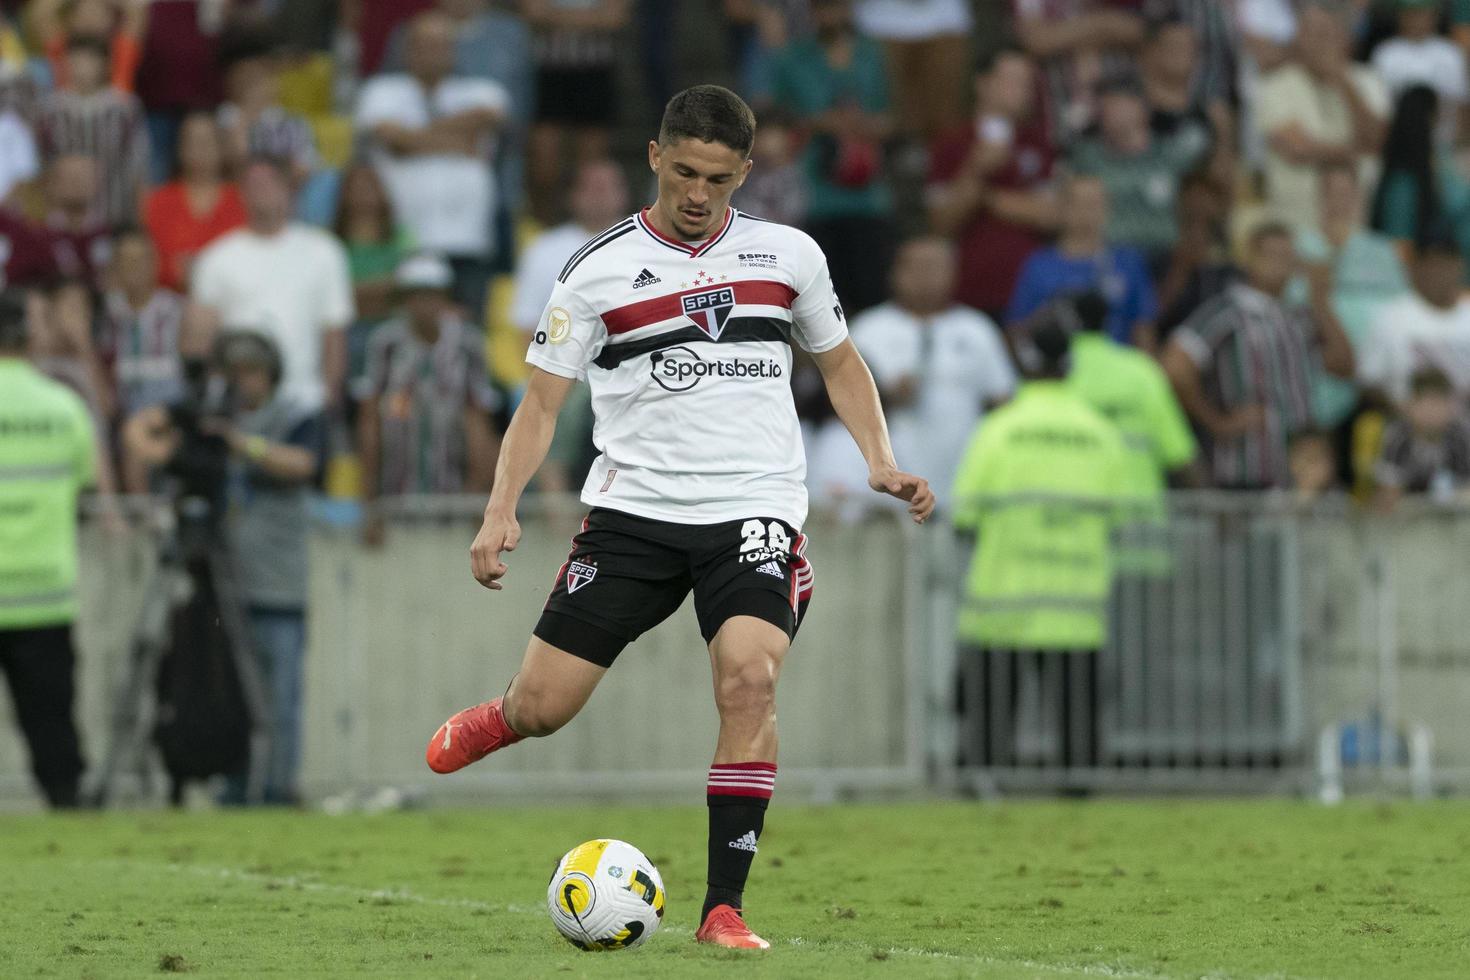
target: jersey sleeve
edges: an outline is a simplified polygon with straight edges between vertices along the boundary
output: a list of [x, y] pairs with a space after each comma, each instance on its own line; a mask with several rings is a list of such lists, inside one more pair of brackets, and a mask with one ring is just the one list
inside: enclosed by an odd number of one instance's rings
[[601, 318], [583, 298], [565, 283], [557, 282], [553, 289], [551, 298], [539, 320], [526, 356], [527, 363], [564, 378], [576, 379], [584, 375], [586, 367], [601, 352], [607, 337], [605, 326]]
[[803, 251], [799, 258], [796, 280], [797, 294], [792, 305], [794, 324], [794, 338], [804, 351], [815, 354], [831, 350], [848, 338], [849, 332], [844, 313], [833, 286], [825, 256], [813, 240], [802, 234]]

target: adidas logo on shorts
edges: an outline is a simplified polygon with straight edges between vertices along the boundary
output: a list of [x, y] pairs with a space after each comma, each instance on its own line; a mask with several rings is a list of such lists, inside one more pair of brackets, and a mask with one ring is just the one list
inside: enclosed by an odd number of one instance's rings
[[643, 287], [659, 283], [663, 280], [653, 274], [645, 267], [636, 278], [632, 281], [632, 288], [636, 290]]
[[738, 839], [729, 843], [730, 848], [738, 849], [754, 853], [758, 850], [756, 837], [753, 831], [748, 831]]
[[767, 574], [784, 580], [786, 575], [775, 560], [767, 562], [756, 569], [757, 572]]

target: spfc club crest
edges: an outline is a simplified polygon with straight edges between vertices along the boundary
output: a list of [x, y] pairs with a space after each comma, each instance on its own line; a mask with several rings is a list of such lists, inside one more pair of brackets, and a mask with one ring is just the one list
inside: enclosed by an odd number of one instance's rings
[[566, 580], [568, 593], [573, 593], [592, 581], [598, 571], [596, 566], [578, 562], [570, 562], [566, 574]]
[[683, 313], [688, 317], [713, 340], [718, 340], [730, 316], [735, 304], [734, 289], [727, 286], [715, 289], [683, 296], [682, 301]]

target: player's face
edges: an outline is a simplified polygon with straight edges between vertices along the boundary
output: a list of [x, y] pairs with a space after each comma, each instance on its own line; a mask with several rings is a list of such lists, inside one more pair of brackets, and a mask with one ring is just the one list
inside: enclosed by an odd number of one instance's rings
[[731, 196], [743, 183], [753, 164], [737, 151], [721, 143], [708, 143], [693, 139], [683, 139], [666, 146], [652, 140], [649, 149], [650, 168], [657, 174], [659, 191], [656, 207], [665, 226], [672, 229], [679, 238], [690, 241], [706, 239], [724, 218]]

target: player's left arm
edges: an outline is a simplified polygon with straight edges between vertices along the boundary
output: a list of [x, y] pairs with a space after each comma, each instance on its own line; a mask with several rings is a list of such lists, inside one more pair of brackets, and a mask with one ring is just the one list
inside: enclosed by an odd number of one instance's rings
[[877, 387], [869, 370], [851, 339], [845, 339], [834, 347], [812, 355], [823, 377], [826, 389], [835, 411], [855, 440], [869, 467], [869, 485], [875, 491], [892, 495], [909, 503], [909, 512], [916, 523], [924, 523], [935, 508], [935, 498], [925, 478], [900, 471], [894, 457]]

